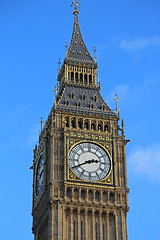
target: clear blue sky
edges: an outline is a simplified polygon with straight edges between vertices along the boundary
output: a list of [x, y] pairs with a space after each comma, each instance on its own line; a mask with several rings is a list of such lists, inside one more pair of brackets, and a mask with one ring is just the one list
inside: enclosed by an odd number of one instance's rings
[[[128, 232], [129, 240], [160, 240], [160, 232], [159, 221], [160, 207], [159, 203], [160, 195], [160, 126], [159, 122], [160, 114], [160, 18], [160, 0], [114, 0], [103, 0], [99, 1], [91, 0], [81, 0], [81, 6], [79, 20], [83, 36], [89, 50], [93, 56], [93, 46], [96, 44], [101, 84], [101, 92], [107, 103], [114, 109], [115, 105], [113, 100], [115, 92], [119, 95], [120, 116], [124, 118], [126, 138], [132, 140], [127, 146], [128, 183], [130, 190], [129, 199], [130, 211], [128, 215]], [[38, 132], [40, 128], [39, 121], [41, 116], [46, 120], [54, 101], [53, 89], [56, 83], [58, 60], [59, 56], [63, 61], [65, 54], [65, 41], [70, 42], [73, 25], [73, 19], [71, 1], [61, 0], [0, 0], [0, 110], [0, 117], [1, 135], [0, 139], [1, 165], [0, 181], [1, 185], [0, 210], [1, 215], [0, 222], [0, 240], [25, 240], [34, 239], [31, 232], [32, 220], [31, 216], [32, 198], [32, 173], [29, 169], [32, 164], [32, 151], [38, 139]]]

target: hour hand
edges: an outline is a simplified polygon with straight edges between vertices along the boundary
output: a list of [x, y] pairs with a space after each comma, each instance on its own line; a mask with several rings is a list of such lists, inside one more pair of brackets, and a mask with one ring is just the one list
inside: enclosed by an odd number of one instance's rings
[[100, 162], [97, 160], [91, 159], [93, 160], [88, 160], [83, 163], [77, 165], [72, 167], [73, 168], [75, 168], [81, 166], [85, 164], [96, 163]]

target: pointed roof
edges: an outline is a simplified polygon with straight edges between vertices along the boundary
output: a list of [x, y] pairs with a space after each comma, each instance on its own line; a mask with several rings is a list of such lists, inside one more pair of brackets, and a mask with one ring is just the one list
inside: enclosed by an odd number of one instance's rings
[[91, 56], [86, 46], [82, 36], [80, 28], [78, 19], [78, 15], [79, 11], [77, 10], [77, 6], [75, 6], [75, 9], [73, 13], [75, 15], [74, 20], [74, 24], [72, 36], [71, 42], [69, 47], [68, 52], [65, 59], [66, 60], [77, 62], [82, 62], [88, 64], [97, 65], [96, 63]]

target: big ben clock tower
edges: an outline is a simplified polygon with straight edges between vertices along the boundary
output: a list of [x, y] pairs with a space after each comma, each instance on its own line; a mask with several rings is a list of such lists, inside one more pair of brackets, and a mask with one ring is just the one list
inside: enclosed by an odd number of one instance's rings
[[39, 141], [34, 150], [33, 165], [33, 205], [32, 207], [34, 240], [127, 240], [127, 229], [128, 195], [126, 163], [126, 143], [129, 141], [125, 139], [123, 119], [120, 127], [119, 124], [120, 118], [117, 111], [112, 111], [105, 102], [100, 93], [100, 87], [98, 75], [98, 68], [96, 59], [93, 59], [87, 49], [81, 33], [78, 18], [79, 10], [79, 3], [75, 0], [74, 3], [74, 24], [72, 37], [70, 45], [66, 52], [66, 56], [62, 65], [59, 71], [56, 97], [50, 113], [39, 136]]

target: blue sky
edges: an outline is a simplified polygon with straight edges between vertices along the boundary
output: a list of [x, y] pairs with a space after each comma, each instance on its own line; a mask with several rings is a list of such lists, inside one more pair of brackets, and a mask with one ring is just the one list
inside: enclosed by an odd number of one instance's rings
[[[128, 185], [130, 189], [129, 199], [130, 211], [128, 215], [128, 234], [129, 240], [153, 239], [160, 240], [159, 216], [160, 212], [159, 202], [160, 196], [160, 140], [159, 136], [160, 100], [160, 21], [160, 2], [156, 0], [135, 0], [129, 1], [125, 0], [119, 1], [103, 0], [99, 1], [91, 0], [81, 0], [81, 6], [79, 18], [82, 33], [87, 46], [93, 56], [93, 46], [96, 44], [102, 94], [107, 103], [114, 109], [115, 108], [114, 97], [115, 92], [119, 95], [120, 116], [124, 118], [126, 138], [131, 140], [127, 147]], [[1, 228], [0, 239], [28, 240], [33, 238], [31, 231], [32, 221], [31, 215], [32, 197], [32, 173], [29, 169], [32, 164], [33, 155], [32, 151], [38, 139], [38, 133], [40, 128], [39, 121], [41, 116], [46, 120], [54, 101], [53, 89], [56, 84], [58, 61], [59, 56], [62, 62], [65, 56], [65, 41], [70, 42], [73, 25], [73, 19], [71, 1], [61, 0], [57, 1], [49, 0], [0, 0], [0, 80], [1, 84], [0, 91], [0, 114], [1, 136], [0, 141], [1, 163], [1, 172], [0, 177], [1, 187], [0, 210], [1, 214], [0, 223]]]

